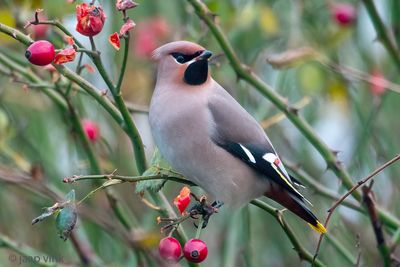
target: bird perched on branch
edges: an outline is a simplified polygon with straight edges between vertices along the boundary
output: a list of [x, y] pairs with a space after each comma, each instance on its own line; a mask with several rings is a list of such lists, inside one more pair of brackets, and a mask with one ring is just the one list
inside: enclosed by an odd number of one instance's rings
[[298, 190], [299, 182], [287, 173], [280, 159], [264, 131], [258, 123], [233, 97], [210, 76], [208, 61], [212, 54], [200, 45], [185, 41], [179, 41], [166, 44], [155, 50], [152, 58], [159, 63], [156, 86], [151, 100], [149, 118], [154, 139], [162, 155], [171, 165], [175, 169], [200, 186], [208, 193], [227, 204], [238, 207], [243, 205], [256, 198], [264, 195], [279, 203], [306, 221], [315, 230], [324, 234], [326, 230], [306, 204], [306, 200]]

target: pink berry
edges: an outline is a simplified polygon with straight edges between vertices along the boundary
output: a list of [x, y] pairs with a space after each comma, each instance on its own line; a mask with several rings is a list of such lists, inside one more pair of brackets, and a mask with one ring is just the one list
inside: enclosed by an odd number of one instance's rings
[[[46, 24], [40, 24], [34, 25], [36, 24], [30, 24], [28, 30], [28, 32], [32, 34], [33, 38], [36, 40], [40, 39], [45, 38], [50, 27], [50, 25]], [[47, 19], [47, 17], [42, 13], [38, 13], [38, 17], [39, 21], [46, 21]]]
[[371, 84], [370, 88], [373, 95], [379, 96], [383, 94], [386, 90], [387, 83], [383, 74], [383, 73], [378, 70], [374, 70], [371, 74]]
[[190, 239], [185, 245], [183, 250], [184, 256], [188, 261], [196, 263], [199, 263], [205, 260], [208, 254], [208, 250], [207, 246], [204, 241], [203, 241], [199, 239]]
[[27, 49], [25, 53], [25, 57], [33, 64], [35, 65], [44, 66], [49, 64], [54, 60], [55, 54], [55, 50], [53, 44], [45, 40], [40, 40], [32, 43]]
[[348, 26], [353, 23], [356, 18], [356, 11], [353, 5], [342, 3], [340, 4], [336, 4], [332, 6], [332, 15], [337, 24], [341, 25], [342, 26]]
[[172, 237], [165, 237], [160, 241], [159, 246], [159, 253], [162, 258], [169, 262], [174, 263], [178, 262], [180, 258], [181, 254], [181, 246], [177, 239], [176, 239]]
[[97, 123], [94, 122], [90, 120], [83, 120], [82, 122], [83, 128], [85, 132], [88, 139], [93, 142], [97, 141], [99, 137], [99, 129]]

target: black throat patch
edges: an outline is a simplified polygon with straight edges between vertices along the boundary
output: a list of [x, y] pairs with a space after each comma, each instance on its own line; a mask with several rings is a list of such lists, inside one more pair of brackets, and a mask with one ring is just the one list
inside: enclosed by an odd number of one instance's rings
[[184, 80], [187, 84], [192, 85], [200, 85], [207, 81], [208, 73], [208, 63], [207, 59], [202, 59], [190, 64], [187, 68], [184, 74]]

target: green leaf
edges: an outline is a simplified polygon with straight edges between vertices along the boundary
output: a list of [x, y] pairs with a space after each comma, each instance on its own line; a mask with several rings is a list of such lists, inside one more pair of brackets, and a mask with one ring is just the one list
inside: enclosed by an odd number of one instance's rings
[[59, 212], [56, 218], [56, 227], [58, 231], [59, 236], [65, 241], [67, 240], [75, 226], [77, 219], [77, 212], [75, 200], [75, 192], [76, 191], [72, 190], [65, 196], [67, 203], [63, 209]]
[[[163, 159], [158, 149], [156, 148], [151, 159], [151, 165], [143, 174], [143, 176], [147, 176], [164, 174], [166, 175], [171, 174], [167, 171], [171, 169], [170, 165]], [[150, 180], [138, 182], [136, 185], [136, 191], [137, 193], [141, 193], [145, 191], [146, 190], [152, 190], [150, 191], [158, 192], [164, 185], [167, 180], [163, 179], [158, 179], [160, 180]]]

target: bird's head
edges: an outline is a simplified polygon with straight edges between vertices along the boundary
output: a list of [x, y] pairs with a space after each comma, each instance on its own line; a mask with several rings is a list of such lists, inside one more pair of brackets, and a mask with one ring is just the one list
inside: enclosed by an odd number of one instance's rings
[[154, 50], [153, 55], [154, 60], [158, 61], [158, 74], [157, 79], [169, 80], [170, 82], [183, 83], [194, 86], [203, 84], [209, 80], [208, 60], [212, 55], [212, 53], [199, 45], [188, 41], [177, 41], [175, 42], [168, 43]]

